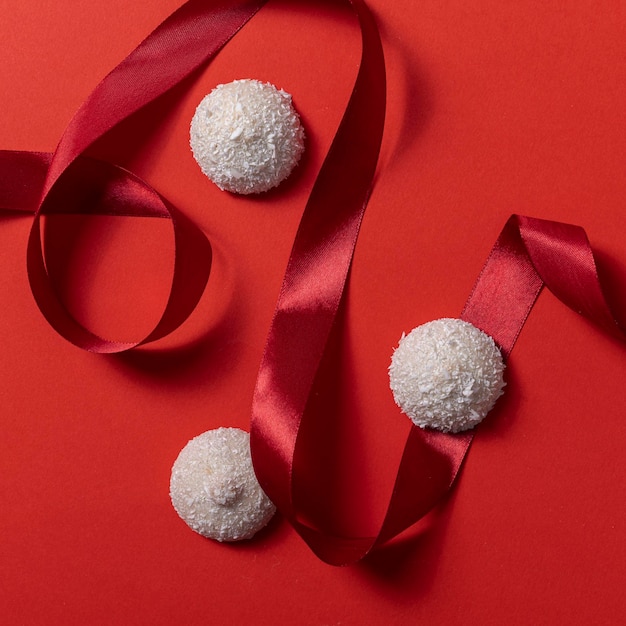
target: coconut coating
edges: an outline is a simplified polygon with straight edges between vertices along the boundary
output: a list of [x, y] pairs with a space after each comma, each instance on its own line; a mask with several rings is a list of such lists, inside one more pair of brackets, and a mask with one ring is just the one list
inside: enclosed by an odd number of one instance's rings
[[192, 119], [190, 131], [190, 143], [193, 155], [202, 170], [220, 189], [239, 194], [251, 194], [264, 192], [276, 186], [288, 177], [298, 162], [304, 149], [304, 132], [298, 115], [293, 106], [291, 95], [270, 84], [247, 79], [219, 85], [200, 102]]
[[176, 511], [189, 527], [203, 536], [220, 541], [236, 541], [250, 538], [268, 523], [277, 510], [259, 485], [253, 469], [250, 452], [250, 437], [248, 433], [236, 428], [220, 428], [203, 433], [190, 440], [180, 453], [172, 468], [170, 487], [170, 497]]
[[389, 369], [390, 385], [396, 403], [418, 427], [427, 427], [455, 433], [472, 428], [482, 421], [502, 394], [504, 386], [503, 373], [505, 367], [501, 353], [492, 338], [471, 324], [459, 319], [444, 318], [421, 325], [402, 337], [392, 356]]

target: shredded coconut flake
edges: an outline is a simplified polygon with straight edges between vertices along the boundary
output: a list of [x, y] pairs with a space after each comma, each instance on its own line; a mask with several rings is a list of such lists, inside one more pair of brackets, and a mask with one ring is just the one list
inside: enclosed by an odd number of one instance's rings
[[428, 427], [454, 433], [472, 428], [482, 421], [502, 394], [505, 383], [503, 379], [504, 363], [500, 352], [492, 338], [471, 324], [459, 319], [443, 318], [417, 327], [407, 335], [403, 335], [393, 354], [389, 369], [390, 385], [396, 404], [418, 426], [424, 428]]
[[260, 487], [253, 470], [250, 453], [249, 434], [242, 430], [234, 428], [219, 428], [204, 433], [189, 441], [180, 453], [173, 466], [170, 484], [170, 495], [174, 508], [189, 527], [203, 536], [220, 541], [236, 541], [250, 538], [266, 525], [275, 513], [275, 507]]
[[293, 106], [291, 95], [269, 84], [254, 80], [246, 79], [219, 85], [201, 101], [192, 119], [190, 131], [190, 143], [193, 155], [202, 170], [220, 189], [240, 194], [251, 194], [264, 192], [276, 186], [287, 178], [299, 161], [304, 149], [304, 132], [298, 115]]

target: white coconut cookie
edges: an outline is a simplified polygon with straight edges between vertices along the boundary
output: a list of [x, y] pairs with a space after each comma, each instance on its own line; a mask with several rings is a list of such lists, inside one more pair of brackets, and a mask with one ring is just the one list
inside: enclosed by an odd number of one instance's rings
[[443, 318], [417, 327], [401, 339], [393, 354], [389, 368], [390, 384], [396, 404], [418, 427], [427, 427], [454, 433], [472, 428], [482, 421], [503, 391], [505, 384], [503, 379], [504, 365], [502, 355], [492, 338], [471, 324], [459, 319]]
[[245, 79], [219, 85], [201, 101], [192, 119], [190, 131], [190, 143], [193, 155], [202, 170], [220, 189], [239, 194], [252, 194], [264, 192], [276, 186], [286, 179], [299, 161], [304, 149], [304, 132], [298, 115], [293, 106], [291, 95], [270, 84], [250, 79]]
[[203, 536], [219, 541], [236, 541], [250, 538], [268, 523], [277, 509], [263, 491], [257, 480], [253, 469], [250, 452], [250, 438], [247, 432], [234, 428], [219, 428], [204, 433], [190, 440], [180, 453], [172, 468], [170, 487], [170, 495], [174, 508], [189, 527]]

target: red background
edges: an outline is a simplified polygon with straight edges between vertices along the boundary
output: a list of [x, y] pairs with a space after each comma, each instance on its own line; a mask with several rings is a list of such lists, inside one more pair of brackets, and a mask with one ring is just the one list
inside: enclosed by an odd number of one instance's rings
[[[343, 111], [358, 64], [359, 34], [350, 12], [329, 1], [271, 1], [203, 73], [99, 143], [93, 152], [133, 168], [201, 226], [214, 243], [215, 268], [200, 306], [182, 329], [158, 345], [113, 358], [82, 352], [58, 337], [42, 318], [29, 292], [24, 261], [29, 218], [0, 216], [0, 346], [0, 614], [5, 624], [289, 624], [320, 625], [405, 624], [615, 624], [625, 616], [626, 532], [624, 348], [543, 293], [510, 359], [507, 396], [479, 431], [455, 491], [430, 524], [409, 531], [407, 540], [346, 569], [323, 565], [284, 521], [277, 519], [255, 541], [221, 546], [192, 533], [175, 515], [168, 498], [169, 470], [180, 449], [193, 436], [220, 425], [248, 428], [251, 392], [290, 246], [310, 188]], [[400, 333], [433, 318], [458, 315], [501, 226], [512, 212], [576, 223], [587, 229], [618, 309], [626, 312], [626, 214], [624, 210], [626, 146], [626, 5], [622, 0], [550, 2], [368, 0], [380, 26], [387, 58], [389, 111], [380, 169], [355, 255], [340, 360], [330, 365], [342, 391], [328, 405], [343, 421], [317, 425], [330, 431], [317, 463], [326, 463], [339, 450], [341, 477], [328, 497], [352, 526], [368, 531], [382, 514], [408, 425], [391, 400], [385, 370]], [[101, 78], [181, 2], [177, 0], [63, 0], [0, 0], [0, 149], [52, 150], [75, 110]], [[258, 199], [232, 197], [218, 191], [202, 176], [189, 154], [187, 128], [197, 102], [216, 84], [239, 78], [266, 79], [292, 93], [307, 129], [308, 153], [297, 173], [280, 191]], [[48, 236], [59, 287], [72, 311], [94, 329], [121, 339], [139, 336], [163, 301], [171, 262], [170, 234], [161, 224], [103, 219], [49, 224]]]

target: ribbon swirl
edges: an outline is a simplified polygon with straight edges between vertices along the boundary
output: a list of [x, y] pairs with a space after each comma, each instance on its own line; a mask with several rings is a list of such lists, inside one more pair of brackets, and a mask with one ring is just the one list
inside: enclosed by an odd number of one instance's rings
[[[260, 8], [267, 0], [208, 3], [202, 0], [189, 0], [162, 23], [99, 83], [71, 120], [53, 154], [1, 151], [0, 156], [0, 207], [35, 212], [27, 247], [27, 266], [31, 291], [41, 312], [55, 330], [74, 345], [98, 353], [120, 352], [164, 337], [180, 326], [196, 307], [209, 277], [212, 256], [210, 243], [201, 231], [145, 181], [117, 165], [85, 158], [83, 153], [97, 140], [125, 119], [162, 95], [216, 55]], [[99, 337], [77, 322], [58, 298], [48, 274], [41, 238], [41, 220], [43, 216], [59, 213], [103, 214], [167, 219], [171, 221], [174, 238], [174, 266], [169, 296], [159, 321], [145, 337], [133, 342], [122, 342]]]
[[[161, 338], [178, 327], [194, 309], [209, 277], [212, 250], [206, 236], [149, 185], [124, 168], [85, 157], [84, 152], [103, 134], [174, 86], [213, 57], [264, 4], [267, 0], [216, 1], [190, 0], [170, 16], [98, 85], [71, 121], [54, 153], [0, 151], [0, 207], [35, 214], [26, 250], [29, 281], [36, 302], [46, 319], [62, 336], [82, 349], [106, 353], [124, 350]], [[296, 476], [294, 458], [308, 444], [299, 437], [307, 401], [341, 303], [359, 231], [375, 173], [385, 117], [385, 69], [382, 46], [374, 20], [362, 0], [340, 0], [349, 3], [358, 18], [362, 34], [362, 57], [354, 89], [338, 130], [311, 193], [295, 239], [268, 336], [252, 401], [251, 444], [254, 467], [262, 487], [319, 558], [336, 566], [355, 562], [418, 521], [448, 493], [458, 474], [473, 437], [472, 433], [450, 434], [411, 428], [385, 516], [377, 535], [369, 537], [338, 537], [315, 528], [315, 522], [304, 523], [293, 492], [313, 479], [305, 468]], [[41, 237], [41, 217], [61, 213], [95, 213], [171, 220], [174, 234], [175, 262], [170, 295], [159, 322], [144, 338], [128, 343], [101, 338], [79, 324], [57, 298], [48, 275]], [[506, 357], [510, 354], [524, 323], [544, 285], [571, 308], [623, 340], [624, 336], [604, 297], [589, 242], [582, 227], [515, 215], [507, 221], [460, 316], [494, 337]]]

